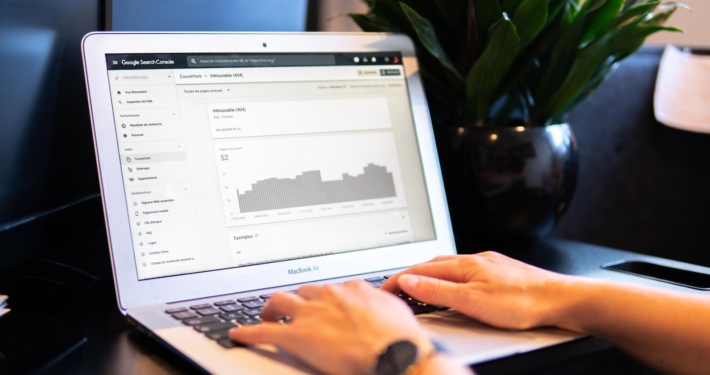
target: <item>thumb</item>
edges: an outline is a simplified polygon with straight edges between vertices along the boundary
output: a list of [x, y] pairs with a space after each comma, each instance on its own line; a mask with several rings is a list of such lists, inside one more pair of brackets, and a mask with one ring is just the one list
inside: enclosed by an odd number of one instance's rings
[[427, 303], [455, 308], [464, 299], [462, 298], [463, 290], [462, 285], [448, 281], [417, 275], [405, 274], [400, 276], [398, 281], [401, 289], [406, 293], [416, 299]]

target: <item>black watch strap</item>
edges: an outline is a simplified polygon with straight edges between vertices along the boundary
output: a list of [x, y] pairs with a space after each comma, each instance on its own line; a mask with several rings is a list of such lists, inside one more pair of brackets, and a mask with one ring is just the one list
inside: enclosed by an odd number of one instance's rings
[[[409, 340], [402, 340], [389, 345], [378, 358], [372, 373], [376, 375], [401, 375], [406, 373], [421, 360], [435, 353], [446, 351], [441, 344], [432, 341], [428, 341], [429, 347], [426, 349], [422, 349], [422, 345], [418, 345]], [[426, 350], [426, 353], [422, 353], [421, 350]]]

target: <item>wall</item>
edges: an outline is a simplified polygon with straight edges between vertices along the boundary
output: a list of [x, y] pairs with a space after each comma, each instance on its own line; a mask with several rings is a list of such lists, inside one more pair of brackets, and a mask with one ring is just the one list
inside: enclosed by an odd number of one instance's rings
[[671, 43], [684, 46], [689, 46], [710, 48], [710, 1], [706, 0], [683, 0], [683, 2], [692, 8], [692, 12], [684, 9], [678, 9], [666, 24], [676, 26], [684, 30], [683, 34], [677, 33], [659, 33], [648, 39], [648, 43], [653, 44], [662, 44]]
[[319, 14], [318, 29], [322, 31], [337, 32], [356, 32], [361, 31], [357, 25], [346, 15], [349, 13], [366, 13], [368, 8], [362, 0], [319, 0]]

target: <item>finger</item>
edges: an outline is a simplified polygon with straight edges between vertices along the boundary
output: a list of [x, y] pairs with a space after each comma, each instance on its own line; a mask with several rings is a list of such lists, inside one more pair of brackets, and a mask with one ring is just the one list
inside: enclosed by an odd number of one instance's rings
[[324, 286], [313, 284], [307, 284], [300, 287], [295, 293], [300, 296], [306, 300], [312, 300], [318, 298]]
[[262, 319], [268, 321], [278, 321], [282, 316], [286, 316], [294, 318], [298, 315], [298, 312], [306, 302], [300, 296], [289, 293], [277, 293], [271, 296], [261, 312]]
[[399, 278], [399, 284], [402, 290], [414, 298], [427, 303], [456, 308], [465, 300], [463, 284], [456, 283], [424, 276], [412, 275], [406, 274]]
[[470, 270], [470, 263], [465, 266], [461, 264], [462, 257], [456, 257], [449, 260], [445, 260], [436, 262], [419, 264], [414, 266], [391, 277], [382, 285], [381, 289], [394, 293], [401, 290], [398, 279], [403, 275], [410, 274], [425, 276], [455, 282], [466, 282], [466, 275]]
[[264, 322], [253, 326], [243, 326], [238, 328], [234, 328], [229, 331], [229, 338], [234, 341], [249, 345], [260, 344], [270, 344], [286, 348], [290, 344], [288, 343], [295, 341], [290, 339], [290, 327], [288, 326], [270, 322]]
[[346, 282], [342, 285], [347, 288], [363, 289], [374, 288], [370, 283], [363, 280], [357, 279], [353, 280], [351, 280]]

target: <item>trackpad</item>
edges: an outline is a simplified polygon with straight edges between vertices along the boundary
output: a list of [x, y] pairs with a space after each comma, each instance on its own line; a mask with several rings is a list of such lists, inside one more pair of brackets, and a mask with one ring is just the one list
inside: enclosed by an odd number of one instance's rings
[[554, 328], [546, 328], [522, 331], [515, 331], [499, 329], [487, 325], [466, 316], [454, 310], [449, 310], [418, 316], [418, 318], [426, 328], [433, 332], [434, 339], [443, 344], [458, 361], [465, 364], [478, 363], [529, 351], [583, 337], [585, 335]]

